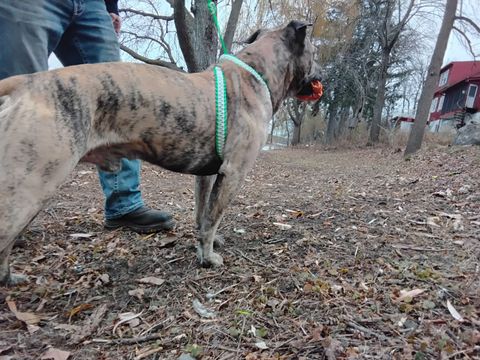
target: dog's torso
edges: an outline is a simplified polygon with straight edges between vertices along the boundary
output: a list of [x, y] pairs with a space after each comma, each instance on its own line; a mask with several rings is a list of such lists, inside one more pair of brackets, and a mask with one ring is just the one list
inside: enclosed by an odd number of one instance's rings
[[[24, 142], [31, 148], [41, 146], [42, 138], [38, 136], [46, 129], [56, 129], [59, 139], [57, 146], [67, 146], [71, 152], [83, 160], [95, 163], [106, 169], [113, 168], [120, 157], [140, 158], [173, 171], [198, 175], [210, 175], [218, 172], [222, 162], [215, 151], [215, 98], [213, 72], [209, 70], [195, 74], [186, 74], [150, 65], [122, 63], [108, 63], [99, 65], [83, 65], [47, 72], [7, 79], [20, 85], [18, 90], [13, 89], [3, 103], [12, 103], [21, 106], [23, 115], [28, 119], [31, 113], [46, 111], [53, 113], [54, 124], [35, 124], [19, 121], [18, 116], [9, 119], [9, 124], [0, 124], [0, 129]], [[229, 111], [227, 144], [240, 134], [258, 136], [271, 115], [271, 107], [264, 94], [257, 94], [253, 88], [249, 94], [251, 75], [247, 73], [240, 77], [233, 64], [224, 64], [228, 91], [228, 107]], [[231, 147], [227, 145], [225, 149], [226, 154]], [[0, 82], [0, 95], [2, 92], [2, 82]]]

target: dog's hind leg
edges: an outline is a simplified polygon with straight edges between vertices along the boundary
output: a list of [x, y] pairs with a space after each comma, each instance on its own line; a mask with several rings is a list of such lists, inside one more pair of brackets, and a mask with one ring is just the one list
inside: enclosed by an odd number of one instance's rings
[[4, 184], [0, 190], [0, 197], [2, 200], [0, 204], [0, 284], [7, 284], [14, 285], [27, 279], [24, 276], [10, 273], [9, 266], [9, 256], [17, 235], [22, 231], [42, 208], [46, 201], [53, 195], [56, 190], [65, 180], [68, 174], [73, 170], [75, 163], [70, 159], [56, 159], [60, 162], [56, 171], [52, 171], [48, 177], [43, 177], [33, 173], [27, 174], [25, 178], [16, 177], [15, 171], [11, 168], [7, 167], [6, 171], [11, 177], [0, 176], [0, 183]]
[[[32, 206], [32, 203], [26, 201], [22, 202], [17, 198], [12, 201], [16, 207], [12, 208], [5, 205], [13, 203], [10, 199], [4, 198], [0, 210], [0, 284], [10, 285], [14, 285], [28, 281], [25, 275], [10, 273], [9, 262], [10, 253], [15, 241], [15, 237], [22, 231], [39, 211], [42, 206]], [[32, 198], [29, 200], [35, 202]]]

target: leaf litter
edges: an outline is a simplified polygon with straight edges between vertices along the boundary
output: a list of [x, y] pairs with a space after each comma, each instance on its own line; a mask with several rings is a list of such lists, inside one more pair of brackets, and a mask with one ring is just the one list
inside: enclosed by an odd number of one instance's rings
[[[78, 186], [78, 177], [74, 173], [49, 205], [21, 235], [27, 246], [13, 250], [13, 268], [29, 276], [32, 283], [0, 290], [4, 305], [0, 309], [0, 355], [13, 358], [34, 359], [56, 349], [75, 359], [109, 358], [208, 359], [384, 359], [475, 358], [480, 356], [480, 215], [480, 150], [476, 147], [427, 149], [405, 162], [400, 155], [387, 148], [344, 150], [314, 148], [272, 151], [262, 154], [245, 184], [226, 212], [220, 230], [227, 243], [220, 250], [226, 265], [220, 269], [201, 269], [196, 262], [194, 249], [196, 245], [193, 213], [192, 178], [145, 165], [142, 179], [143, 195], [150, 206], [173, 212], [178, 223], [176, 230], [165, 235], [143, 236], [123, 231], [108, 232], [103, 229], [102, 198], [100, 190]], [[82, 181], [96, 182], [94, 168], [81, 164], [76, 172], [82, 172]], [[39, 328], [30, 334], [27, 325]]]

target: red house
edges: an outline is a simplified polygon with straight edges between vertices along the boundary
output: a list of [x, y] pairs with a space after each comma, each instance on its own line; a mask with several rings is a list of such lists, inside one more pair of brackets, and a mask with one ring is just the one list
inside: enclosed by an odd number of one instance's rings
[[434, 95], [430, 110], [429, 127], [431, 131], [435, 132], [443, 130], [459, 128], [469, 122], [480, 120], [480, 61], [460, 61], [450, 63], [441, 69], [439, 83]]

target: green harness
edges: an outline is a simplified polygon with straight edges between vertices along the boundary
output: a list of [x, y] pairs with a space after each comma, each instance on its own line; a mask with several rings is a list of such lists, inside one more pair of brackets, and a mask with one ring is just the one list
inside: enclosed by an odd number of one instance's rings
[[[218, 65], [213, 68], [215, 81], [215, 104], [216, 112], [215, 135], [215, 146], [217, 154], [222, 161], [223, 159], [225, 142], [227, 137], [228, 129], [227, 120], [228, 120], [227, 97], [227, 89], [225, 77], [223, 71], [219, 65]], [[261, 84], [265, 88], [268, 95], [270, 98], [270, 91], [266, 82], [258, 72], [252, 67], [236, 57], [228, 54], [225, 54], [220, 57], [220, 63], [227, 61], [231, 61], [254, 76]]]

